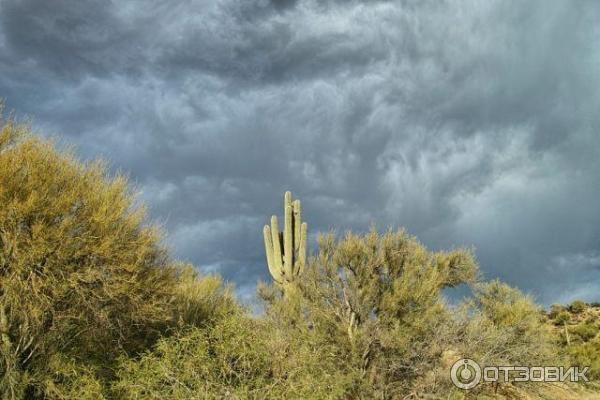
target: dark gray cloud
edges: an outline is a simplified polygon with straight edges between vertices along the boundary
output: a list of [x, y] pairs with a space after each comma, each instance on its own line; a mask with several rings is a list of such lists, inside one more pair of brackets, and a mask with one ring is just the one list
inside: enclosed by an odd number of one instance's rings
[[260, 232], [271, 213], [280, 211], [282, 192], [289, 188], [303, 200], [312, 232], [403, 225], [433, 249], [474, 245], [486, 278], [499, 277], [537, 296], [542, 302], [567, 301], [577, 297], [596, 301], [600, 287], [600, 214], [596, 203], [600, 195], [600, 7], [596, 2], [518, 1], [369, 1], [267, 0], [177, 1], [82, 1], [0, 0], [0, 93], [9, 108], [33, 117], [38, 130], [75, 145], [83, 158], [103, 157], [116, 169], [127, 170], [150, 206], [151, 216], [164, 225], [175, 254], [235, 281], [247, 299], [257, 279], [266, 277]]

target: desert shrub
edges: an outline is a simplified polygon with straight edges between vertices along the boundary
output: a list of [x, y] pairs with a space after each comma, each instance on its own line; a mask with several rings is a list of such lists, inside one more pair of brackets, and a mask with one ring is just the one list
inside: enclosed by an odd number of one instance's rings
[[565, 310], [560, 312], [559, 312], [555, 318], [554, 319], [554, 323], [557, 325], [563, 325], [570, 322], [571, 318], [571, 314], [567, 311]]
[[117, 355], [134, 354], [148, 347], [171, 322], [173, 314], [171, 301], [176, 279], [157, 230], [145, 224], [143, 208], [134, 207], [134, 199], [123, 176], [109, 177], [101, 163], [82, 164], [68, 154], [56, 151], [52, 144], [30, 135], [27, 127], [8, 120], [3, 123], [0, 133], [0, 272], [0, 391], [5, 398], [19, 398], [24, 392], [28, 398], [59, 398], [70, 390], [63, 388], [69, 380], [82, 387], [97, 388], [95, 381], [110, 379], [112, 367]]
[[[315, 375], [305, 371], [303, 379], [315, 382], [323, 374], [344, 376], [326, 398], [380, 398], [387, 399], [408, 397], [462, 395], [449, 381], [449, 370], [452, 363], [462, 357], [471, 357], [486, 365], [498, 365], [540, 363], [555, 359], [555, 346], [542, 309], [519, 291], [499, 282], [477, 283], [478, 267], [471, 252], [461, 249], [448, 252], [430, 252], [412, 236], [402, 231], [379, 234], [373, 231], [366, 235], [349, 234], [339, 240], [331, 235], [320, 237], [318, 253], [311, 257], [303, 275], [295, 287], [285, 287], [283, 296], [275, 285], [263, 287], [261, 291], [269, 318], [273, 318], [275, 330], [283, 337], [305, 337], [304, 341], [315, 343], [318, 348], [328, 348], [327, 354], [332, 357], [330, 370], [325, 364]], [[442, 289], [463, 283], [474, 284], [474, 299], [455, 307], [447, 305], [442, 295]], [[302, 370], [301, 358], [290, 362], [299, 364], [288, 366], [290, 370]], [[479, 396], [495, 389], [484, 386], [478, 392]]]
[[[320, 236], [318, 253], [311, 258], [296, 288], [287, 288], [284, 296], [277, 296], [277, 287], [263, 288], [261, 294], [266, 303], [267, 313], [283, 337], [299, 335], [323, 348], [331, 348], [331, 371], [324, 367], [313, 376], [308, 375], [305, 379], [314, 381], [322, 374], [334, 375], [341, 372], [346, 376], [328, 398], [388, 398], [408, 394], [422, 386], [421, 380], [440, 363], [440, 356], [455, 338], [448, 332], [452, 323], [450, 314], [445, 306], [441, 292], [443, 288], [475, 280], [477, 273], [477, 266], [471, 252], [464, 250], [445, 252], [430, 252], [413, 237], [402, 231], [379, 234], [373, 231], [366, 235], [349, 234], [337, 241], [333, 235]], [[303, 369], [300, 363], [295, 369]]]
[[583, 367], [586, 366], [590, 367], [589, 373], [587, 375], [591, 380], [596, 381], [600, 378], [600, 337], [596, 337], [595, 339], [585, 343], [580, 343], [565, 347], [570, 360], [570, 364]]
[[209, 326], [185, 329], [170, 337], [160, 340], [154, 350], [145, 354], [139, 360], [125, 359], [118, 371], [119, 379], [114, 387], [115, 397], [126, 399], [159, 399], [163, 400], [194, 399], [268, 399], [341, 398], [343, 393], [340, 389], [352, 384], [350, 375], [344, 374], [344, 366], [331, 363], [337, 360], [328, 353], [334, 349], [311, 341], [301, 334], [293, 337], [284, 337], [266, 320], [253, 318], [240, 313], [234, 313], [222, 317]]
[[[453, 387], [448, 378], [451, 365], [460, 358], [469, 358], [475, 360], [480, 366], [495, 365], [552, 365], [562, 362], [562, 358], [558, 355], [554, 336], [543, 311], [532, 299], [518, 290], [496, 280], [488, 282], [477, 282], [471, 285], [473, 296], [455, 306], [445, 306], [449, 315], [448, 320], [440, 324], [433, 339], [426, 337], [421, 338], [427, 343], [444, 344], [440, 362], [432, 363], [433, 367], [429, 374], [424, 374], [416, 381], [419, 394], [433, 398], [470, 398], [463, 397], [465, 393]], [[494, 385], [483, 383], [468, 392], [474, 398], [496, 398], [501, 395], [513, 398], [515, 392], [531, 394], [542, 388], [543, 384], [512, 383]]]
[[583, 320], [584, 322], [592, 324], [600, 324], [600, 318], [592, 313], [589, 313]]
[[[474, 284], [474, 300], [469, 302], [470, 311], [463, 321], [465, 328], [458, 341], [461, 352], [467, 356], [476, 360], [482, 365], [553, 365], [561, 360], [556, 356], [556, 348], [551, 329], [545, 322], [545, 316], [541, 308], [529, 297], [518, 290], [498, 281]], [[486, 386], [482, 386], [479, 390], [485, 390]]]
[[594, 338], [598, 334], [599, 330], [597, 326], [592, 323], [586, 322], [572, 327], [569, 329], [572, 334], [580, 339], [581, 341], [586, 342]]
[[555, 319], [561, 311], [564, 311], [564, 307], [561, 305], [557, 304], [552, 304], [548, 313], [548, 318], [553, 319]]
[[264, 341], [265, 337], [259, 333], [261, 322], [235, 313], [219, 320], [211, 327], [204, 328], [192, 327], [171, 337], [160, 340], [153, 351], [142, 356], [140, 360], [125, 360], [118, 372], [119, 380], [115, 387], [116, 394], [125, 399], [202, 399], [245, 398], [255, 397], [259, 393], [267, 393], [272, 380], [269, 374], [270, 355]]
[[587, 306], [586, 303], [580, 300], [575, 300], [570, 304], [569, 309], [572, 313], [577, 314], [578, 314], [582, 312], [586, 309]]
[[174, 314], [173, 318], [180, 327], [185, 326], [203, 326], [225, 315], [237, 312], [239, 311], [239, 306], [236, 302], [231, 285], [224, 285], [222, 278], [217, 275], [213, 275], [201, 276], [193, 266], [188, 264], [178, 264], [176, 282], [174, 289], [172, 306]]
[[[68, 358], [61, 354], [55, 354], [49, 358], [48, 370], [53, 374], [50, 376], [41, 377], [42, 381], [40, 387], [44, 388], [43, 393], [39, 396], [49, 400], [77, 399], [88, 400], [104, 400], [106, 392], [104, 383], [98, 380], [98, 371], [94, 369], [93, 364], [89, 363], [85, 360], [76, 360], [72, 358]], [[30, 386], [30, 394], [35, 393]]]

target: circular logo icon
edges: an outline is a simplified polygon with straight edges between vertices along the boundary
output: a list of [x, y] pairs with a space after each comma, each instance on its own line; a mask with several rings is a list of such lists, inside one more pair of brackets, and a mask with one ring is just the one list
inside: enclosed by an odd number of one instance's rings
[[471, 389], [478, 385], [481, 380], [482, 374], [481, 368], [473, 359], [463, 358], [455, 362], [452, 366], [450, 373], [451, 380], [456, 387], [467, 390]]

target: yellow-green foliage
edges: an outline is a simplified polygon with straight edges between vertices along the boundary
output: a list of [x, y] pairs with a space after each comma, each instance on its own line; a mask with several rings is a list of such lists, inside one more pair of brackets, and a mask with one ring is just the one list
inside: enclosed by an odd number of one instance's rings
[[[156, 230], [143, 224], [144, 210], [133, 207], [133, 198], [122, 176], [107, 178], [102, 164], [81, 164], [68, 155], [57, 153], [51, 144], [28, 135], [26, 127], [9, 120], [2, 126], [0, 141], [0, 307], [3, 316], [2, 361], [4, 373], [0, 375], [0, 391], [8, 398], [17, 398], [26, 391], [30, 397], [59, 392], [50, 379], [58, 359], [106, 367], [122, 350], [131, 353], [143, 348], [157, 336], [171, 318], [170, 297], [175, 280]], [[102, 375], [110, 375], [109, 370], [103, 370]]]
[[[537, 364], [555, 361], [552, 338], [538, 306], [520, 292], [498, 282], [477, 283], [477, 265], [470, 251], [431, 252], [403, 231], [380, 234], [373, 231], [365, 236], [350, 234], [340, 240], [329, 234], [320, 238], [318, 253], [310, 259], [296, 288], [283, 296], [279, 286], [262, 285], [260, 293], [265, 302], [265, 316], [253, 317], [233, 311], [216, 317], [209, 325], [191, 328], [161, 341], [157, 347], [139, 360], [125, 360], [119, 374], [116, 392], [123, 398], [144, 399], [188, 399], [215, 398], [291, 399], [402, 398], [406, 396], [447, 398], [449, 394], [461, 399], [462, 392], [451, 385], [448, 374], [451, 363], [462, 357], [471, 357], [485, 364]], [[443, 300], [442, 289], [462, 282], [474, 284], [475, 298], [458, 307], [451, 307]], [[483, 385], [472, 393], [480, 397], [517, 390], [511, 385], [492, 387]], [[540, 386], [532, 387], [521, 385], [520, 390], [535, 392]]]
[[[372, 231], [364, 236], [348, 233], [341, 241], [330, 235], [320, 237], [318, 254], [311, 258], [296, 291], [290, 296], [281, 297], [275, 288], [263, 287], [261, 293], [266, 302], [267, 314], [275, 321], [274, 328], [283, 337], [303, 337], [304, 343], [311, 343], [316, 349], [329, 349], [326, 353], [334, 359], [314, 375], [307, 374], [304, 379], [314, 382], [313, 387], [320, 387], [318, 379], [324, 374], [342, 373], [347, 379], [338, 379], [337, 391], [326, 398], [399, 398], [424, 395], [446, 397], [449, 393], [458, 392], [448, 380], [450, 364], [462, 356], [477, 359], [483, 363], [535, 363], [552, 360], [552, 340], [540, 309], [527, 296], [498, 282], [477, 283], [478, 267], [471, 252], [463, 249], [446, 252], [430, 252], [413, 237], [402, 231], [380, 234]], [[476, 298], [458, 307], [450, 307], [444, 300], [442, 289], [463, 283], [474, 284]], [[496, 389], [483, 386], [477, 392], [480, 396]]]
[[587, 376], [596, 382], [600, 379], [600, 337], [597, 336], [589, 341], [566, 346], [566, 351], [571, 365], [585, 366], [589, 366], [590, 370]]
[[338, 364], [341, 359], [336, 355], [336, 347], [317, 343], [305, 332], [296, 334], [292, 337], [284, 336], [282, 330], [276, 328], [269, 319], [251, 317], [239, 311], [219, 316], [209, 325], [184, 329], [174, 336], [160, 340], [154, 350], [143, 355], [139, 360], [125, 359], [118, 370], [119, 380], [114, 386], [114, 396], [125, 399], [273, 399], [342, 398], [346, 390], [361, 375]]
[[575, 300], [577, 301], [573, 301], [569, 307], [569, 309], [572, 313], [577, 314], [581, 313], [582, 312], [586, 309], [587, 306], [586, 303], [580, 300]]
[[49, 399], [71, 399], [94, 400], [105, 400], [105, 389], [103, 383], [97, 379], [98, 373], [93, 364], [84, 360], [77, 361], [73, 358], [69, 358], [62, 354], [58, 353], [51, 356], [48, 361], [48, 370], [49, 374], [41, 379], [44, 390], [44, 398]]
[[231, 315], [219, 320], [214, 326], [206, 329], [195, 328], [159, 342], [154, 352], [144, 355], [139, 361], [127, 360], [119, 371], [120, 380], [116, 387], [118, 393], [126, 399], [192, 399], [221, 398], [245, 398], [265, 390], [270, 382], [268, 374], [270, 362], [270, 356], [264, 343], [265, 338], [255, 333], [261, 331], [260, 322], [238, 315]]
[[205, 276], [201, 277], [195, 269], [190, 265], [183, 264], [178, 266], [177, 282], [174, 289], [174, 295], [173, 308], [175, 313], [174, 320], [181, 326], [202, 326], [212, 322], [218, 318], [231, 313], [237, 312], [239, 308], [235, 300], [230, 286], [225, 286], [220, 276], [216, 275]]
[[589, 366], [590, 370], [587, 376], [596, 381], [600, 378], [600, 305], [591, 305], [577, 299], [567, 307], [552, 307], [548, 315], [550, 325], [554, 327], [554, 331], [561, 348], [561, 352], [566, 356], [566, 362], [570, 365]]
[[270, 288], [262, 287], [262, 296], [267, 302], [267, 311], [283, 337], [301, 336], [316, 349], [331, 349], [326, 352], [332, 359], [328, 364], [331, 368], [323, 367], [314, 375], [303, 378], [315, 382], [313, 386], [318, 387], [318, 378], [324, 374], [342, 373], [348, 379], [339, 379], [335, 393], [325, 398], [389, 398], [410, 393], [417, 381], [435, 366], [452, 336], [440, 334], [448, 327], [449, 316], [442, 300], [441, 290], [446, 287], [475, 279], [477, 272], [475, 261], [469, 252], [462, 250], [434, 253], [428, 251], [412, 237], [401, 231], [380, 235], [374, 231], [364, 236], [349, 234], [340, 241], [332, 235], [319, 237], [319, 251], [308, 263], [302, 279], [298, 283], [298, 290], [283, 298]]
[[[556, 355], [556, 349], [550, 327], [546, 325], [543, 310], [534, 303], [532, 299], [514, 288], [495, 280], [490, 282], [481, 282], [474, 285], [474, 299], [466, 302], [465, 311], [457, 328], [457, 338], [454, 350], [457, 354], [474, 359], [482, 366], [527, 365], [533, 366], [544, 365], [555, 365], [561, 361]], [[472, 394], [481, 395], [491, 391], [497, 392], [498, 387], [482, 384]], [[536, 383], [530, 389], [540, 389], [541, 383]], [[531, 386], [526, 383], [521, 386]]]
[[31, 136], [27, 127], [8, 120], [3, 124], [0, 137], [0, 323], [2, 331], [0, 361], [0, 398], [68, 398], [73, 389], [63, 389], [65, 382], [72, 381], [79, 392], [89, 389], [97, 398], [98, 386], [94, 379], [106, 380], [111, 378], [114, 359], [121, 354], [134, 354], [150, 345], [173, 320], [172, 300], [176, 282], [175, 269], [170, 267], [166, 253], [160, 244], [157, 230], [143, 223], [144, 209], [134, 207], [134, 199], [123, 176], [109, 178], [100, 163], [82, 164], [68, 154], [57, 152], [50, 143]]

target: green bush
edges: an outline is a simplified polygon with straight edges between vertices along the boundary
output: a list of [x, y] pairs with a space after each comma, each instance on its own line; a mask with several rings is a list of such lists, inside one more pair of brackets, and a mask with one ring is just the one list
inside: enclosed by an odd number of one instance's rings
[[599, 328], [595, 325], [591, 323], [583, 323], [570, 328], [570, 332], [584, 342], [586, 342], [595, 337], [599, 333]]
[[119, 381], [115, 386], [115, 390], [123, 399], [192, 399], [251, 398], [273, 383], [269, 375], [270, 367], [270, 355], [264, 342], [266, 338], [257, 333], [261, 332], [260, 322], [234, 314], [219, 321], [214, 326], [204, 329], [195, 327], [171, 337], [160, 340], [154, 351], [146, 354], [138, 361], [129, 359], [124, 361], [119, 371]]
[[78, 365], [86, 364], [73, 377], [91, 382], [94, 373], [100, 381], [110, 379], [116, 358], [122, 354], [135, 354], [154, 342], [172, 321], [171, 299], [175, 283], [175, 275], [156, 229], [144, 223], [144, 209], [136, 207], [124, 176], [109, 177], [100, 163], [82, 164], [68, 154], [58, 153], [51, 144], [29, 135], [28, 128], [8, 120], [0, 130], [0, 273], [0, 311], [1, 317], [0, 392], [9, 398], [18, 398], [26, 392], [28, 398], [60, 398], [57, 380], [62, 373], [54, 368], [65, 363], [51, 360], [68, 360]]
[[570, 322], [571, 318], [571, 314], [567, 311], [562, 311], [557, 314], [557, 315], [554, 320], [555, 324], [558, 325], [563, 325]]
[[572, 313], [577, 314], [581, 313], [587, 308], [587, 304], [584, 302], [580, 300], [575, 300], [577, 301], [574, 301], [570, 304], [569, 309]]
[[591, 380], [596, 381], [600, 378], [600, 339], [597, 338], [589, 342], [568, 346], [566, 350], [570, 358], [570, 364], [583, 367], [586, 366], [590, 367], [590, 371], [587, 375]]
[[[350, 234], [337, 241], [332, 235], [319, 238], [319, 252], [311, 259], [295, 290], [285, 287], [286, 293], [279, 297], [277, 287], [264, 287], [262, 293], [268, 314], [283, 337], [306, 336], [323, 348], [330, 347], [338, 359], [330, 371], [322, 367], [319, 373], [332, 374], [344, 367], [352, 385], [339, 386], [340, 394], [329, 398], [401, 398], [412, 393], [427, 393], [432, 396], [446, 396], [455, 390], [448, 378], [448, 358], [466, 356], [504, 365], [508, 362], [541, 362], [555, 359], [552, 337], [545, 325], [542, 310], [520, 292], [498, 282], [476, 285], [476, 299], [458, 308], [447, 306], [442, 295], [443, 288], [465, 283], [475, 283], [478, 275], [477, 265], [470, 251], [430, 252], [413, 237], [401, 231], [379, 235], [375, 231], [363, 236]], [[301, 363], [293, 368], [302, 369]]]
[[204, 326], [226, 315], [239, 312], [239, 306], [234, 297], [232, 287], [224, 284], [221, 277], [216, 275], [201, 276], [193, 266], [186, 264], [177, 264], [177, 276], [173, 291], [172, 308], [174, 313], [173, 318], [179, 327], [190, 326]]
[[548, 318], [552, 319], [556, 319], [556, 318], [560, 312], [564, 311], [564, 307], [561, 305], [557, 304], [553, 304], [551, 307], [549, 312], [548, 313]]

